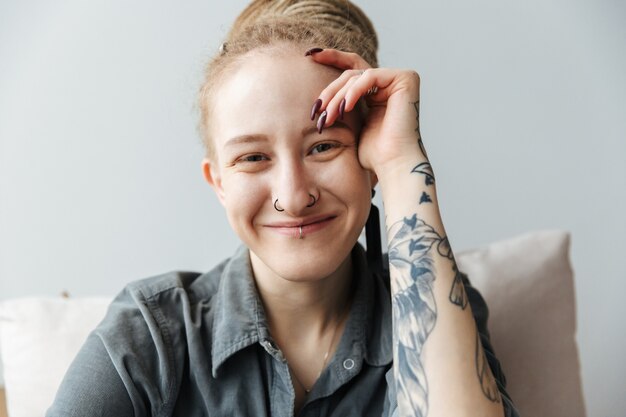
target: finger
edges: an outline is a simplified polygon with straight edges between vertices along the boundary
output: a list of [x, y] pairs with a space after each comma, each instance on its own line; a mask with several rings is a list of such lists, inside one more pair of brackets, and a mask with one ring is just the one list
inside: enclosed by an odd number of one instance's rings
[[320, 106], [319, 111], [322, 111], [327, 108], [330, 101], [347, 83], [354, 82], [353, 80], [362, 74], [363, 70], [346, 70], [336, 79], [332, 82], [320, 93], [319, 97], [322, 101], [322, 105]]
[[350, 52], [345, 52], [334, 49], [324, 49], [318, 52], [309, 53], [319, 48], [314, 48], [306, 52], [310, 55], [313, 60], [318, 63], [335, 67], [342, 70], [355, 69], [363, 69], [371, 67], [360, 55]]
[[325, 125], [328, 126], [332, 125], [334, 121], [343, 116], [346, 112], [345, 107], [346, 103], [341, 104], [345, 99], [346, 92], [350, 90], [360, 77], [356, 76], [353, 76], [342, 86], [339, 91], [331, 97], [326, 107], [327, 117]]
[[389, 69], [367, 69], [359, 77], [354, 77], [339, 90], [332, 98], [326, 107], [327, 115], [325, 126], [330, 126], [339, 116], [339, 108], [343, 99], [345, 99], [344, 113], [352, 111], [361, 97], [365, 96], [370, 88], [375, 86], [379, 89], [376, 94], [367, 97], [368, 101], [378, 104], [386, 102], [390, 94], [387, 89], [393, 82], [397, 75], [397, 72]]
[[[398, 91], [405, 91], [409, 97], [419, 97], [419, 92], [420, 78], [416, 71], [410, 70], [401, 70], [386, 68], [372, 68], [365, 71], [345, 94], [346, 102], [345, 111], [351, 111], [361, 97], [366, 95], [366, 100], [369, 106], [382, 104], [386, 102]], [[373, 87], [377, 87], [378, 93], [367, 96], [367, 91]]]
[[[361, 97], [365, 97], [370, 105], [370, 101], [374, 103], [386, 102], [390, 94], [388, 87], [397, 79], [398, 75], [397, 71], [385, 68], [378, 68], [365, 70], [363, 74], [359, 77], [351, 87], [344, 92], [346, 102], [345, 107], [345, 111], [351, 111]], [[369, 93], [374, 86], [377, 91], [371, 95]]]

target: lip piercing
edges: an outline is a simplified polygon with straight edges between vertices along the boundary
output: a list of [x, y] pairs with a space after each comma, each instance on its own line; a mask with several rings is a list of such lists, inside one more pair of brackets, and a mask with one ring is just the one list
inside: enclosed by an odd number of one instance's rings
[[299, 226], [299, 239], [303, 239], [302, 226]]
[[277, 198], [274, 202], [273, 207], [274, 205], [275, 210], [279, 212], [283, 212], [284, 210], [283, 208], [279, 208], [278, 204], [278, 200]]

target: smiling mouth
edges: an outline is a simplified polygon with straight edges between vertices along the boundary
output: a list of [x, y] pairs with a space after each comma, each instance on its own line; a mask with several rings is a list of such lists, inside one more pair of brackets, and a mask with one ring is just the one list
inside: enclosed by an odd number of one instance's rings
[[266, 226], [279, 234], [295, 238], [303, 239], [305, 237], [309, 235], [325, 228], [337, 217], [332, 215], [330, 216], [326, 216], [319, 219], [307, 220], [300, 222], [295, 222], [271, 224]]

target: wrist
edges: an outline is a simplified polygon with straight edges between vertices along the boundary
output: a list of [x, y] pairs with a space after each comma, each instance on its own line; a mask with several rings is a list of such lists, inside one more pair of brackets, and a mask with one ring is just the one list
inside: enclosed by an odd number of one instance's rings
[[420, 150], [415, 152], [407, 153], [380, 166], [377, 175], [388, 221], [394, 222], [416, 213], [422, 217], [427, 218], [434, 223], [440, 222], [440, 217], [438, 204], [437, 191], [428, 160]]
[[414, 148], [402, 153], [396, 157], [379, 164], [374, 170], [382, 186], [389, 181], [394, 181], [399, 178], [406, 178], [418, 164], [429, 161], [419, 150], [416, 145]]

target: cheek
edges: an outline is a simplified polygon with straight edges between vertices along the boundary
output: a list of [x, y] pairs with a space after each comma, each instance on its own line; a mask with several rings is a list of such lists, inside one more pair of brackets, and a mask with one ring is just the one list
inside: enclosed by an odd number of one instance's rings
[[223, 178], [224, 202], [226, 211], [232, 226], [236, 230], [242, 228], [242, 222], [248, 223], [254, 220], [254, 216], [260, 212], [269, 201], [269, 196], [266, 197], [265, 188], [266, 190], [265, 182], [257, 175], [248, 175], [238, 174], [227, 175]]
[[338, 198], [349, 204], [364, 208], [367, 212], [369, 208], [371, 197], [371, 186], [369, 173], [361, 167], [356, 156], [349, 154], [336, 163], [330, 164], [318, 173], [318, 182], [322, 184]]
[[334, 167], [333, 172], [330, 174], [335, 178], [340, 178], [348, 185], [352, 188], [356, 188], [354, 192], [362, 192], [361, 188], [370, 189], [370, 177], [368, 171], [366, 170], [360, 165], [356, 152], [351, 150], [350, 153], [347, 152], [341, 163]]

